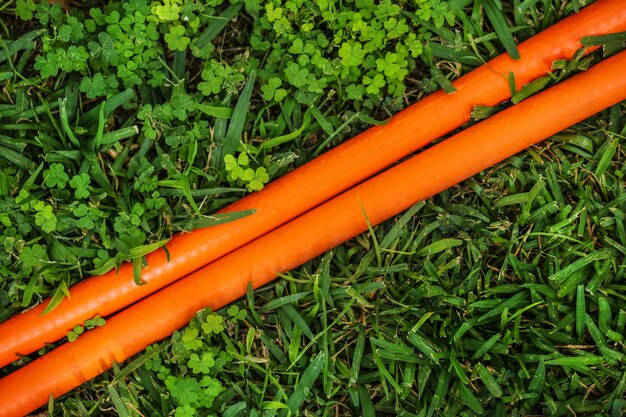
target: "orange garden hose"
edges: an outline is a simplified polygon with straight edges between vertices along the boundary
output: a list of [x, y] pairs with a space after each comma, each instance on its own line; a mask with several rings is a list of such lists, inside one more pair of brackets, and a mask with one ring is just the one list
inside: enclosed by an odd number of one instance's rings
[[128, 262], [119, 270], [86, 280], [72, 287], [70, 291], [71, 297], [50, 313], [42, 315], [48, 301], [0, 324], [0, 368], [15, 360], [63, 337], [76, 325], [97, 315], [107, 316], [141, 299], [272, 230], [371, 176], [434, 140], [448, 133], [469, 120], [472, 109], [478, 105], [492, 106], [510, 98], [509, 74], [513, 72], [518, 88], [545, 74], [556, 59], [569, 59], [582, 46], [580, 41], [584, 36], [605, 34], [626, 30], [626, 8], [623, 0], [599, 0], [576, 15], [568, 18], [519, 45], [520, 60], [514, 61], [507, 55], [501, 55], [453, 83], [457, 91], [448, 95], [440, 91], [397, 114], [385, 125], [372, 128], [267, 186], [262, 192], [253, 194], [226, 208], [223, 213], [255, 208], [255, 214], [231, 223], [177, 235], [167, 245], [171, 259], [168, 263], [165, 251], [160, 249], [147, 256], [148, 268], [143, 271], [142, 279], [147, 284], [138, 286], [134, 283], [132, 267]]
[[367, 229], [366, 214], [371, 224], [375, 225], [408, 208], [415, 203], [435, 194], [604, 109], [626, 99], [626, 52], [622, 52], [585, 72], [522, 102], [460, 133], [355, 187], [134, 305], [110, 318], [105, 326], [86, 332], [75, 343], [67, 343], [0, 380], [0, 417], [21, 416], [45, 404], [51, 394], [58, 397], [109, 368], [113, 361], [121, 362], [187, 324], [197, 311], [205, 307], [215, 310], [245, 295], [249, 283], [256, 288], [276, 278], [277, 274], [294, 268]]

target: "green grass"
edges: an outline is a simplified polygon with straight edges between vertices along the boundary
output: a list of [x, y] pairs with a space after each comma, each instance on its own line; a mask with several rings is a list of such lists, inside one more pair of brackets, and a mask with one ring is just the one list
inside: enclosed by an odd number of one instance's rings
[[[626, 386], [626, 105], [620, 104], [412, 208], [285, 276], [216, 314], [201, 312], [185, 330], [48, 405], [54, 416], [621, 416]], [[249, 47], [249, 35], [271, 36], [267, 28], [253, 26], [263, 12], [253, 2], [215, 7], [196, 33], [185, 25], [191, 44], [186, 52], [167, 51], [168, 40], [153, 45], [165, 68], [147, 65], [141, 71], [165, 71], [170, 82], [159, 86], [133, 85], [132, 74], [117, 79], [119, 87], [104, 86], [96, 100], [80, 89], [83, 76], [98, 82], [93, 73], [61, 70], [57, 77], [44, 78], [32, 66], [37, 56], [43, 52], [38, 23], [22, 24], [12, 16], [14, 3], [1, 6], [0, 81], [5, 88], [0, 100], [0, 240], [6, 253], [0, 261], [0, 320], [52, 294], [60, 303], [68, 286], [88, 276], [90, 270], [105, 270], [128, 258], [141, 267], [141, 255], [174, 233], [230, 219], [210, 216], [216, 209], [242, 196], [249, 184], [232, 178], [224, 165], [225, 155], [250, 155], [247, 166], [265, 169], [273, 179], [436, 88], [449, 88], [450, 81], [580, 7], [579, 1], [455, 1], [461, 9], [449, 22], [445, 14], [423, 22], [414, 6], [406, 5], [407, 23], [425, 33], [426, 50], [402, 82], [405, 91], [368, 93], [369, 104], [348, 95], [349, 74], [337, 76], [333, 84], [314, 98], [284, 68], [264, 59], [265, 51], [251, 47], [249, 52], [257, 61], [241, 62], [236, 49]], [[206, 70], [216, 78], [241, 64], [244, 74], [209, 96]], [[583, 60], [559, 64], [555, 72], [556, 81], [592, 62]], [[607, 43], [605, 54], [624, 47], [623, 36], [595, 40]], [[177, 48], [182, 38], [163, 38], [179, 22], [159, 24], [160, 39], [170, 39]], [[545, 88], [544, 80], [519, 92], [514, 101]], [[225, 68], [202, 63], [210, 57], [220, 56]], [[500, 109], [477, 109], [477, 119]], [[105, 77], [119, 77], [116, 71], [101, 70]], [[279, 87], [269, 82], [274, 76], [284, 81]], [[282, 100], [275, 98], [280, 87], [286, 95]], [[342, 31], [340, 44], [352, 39]]]
[[[216, 410], [242, 410], [223, 415], [282, 415], [275, 407], [296, 404], [301, 415], [378, 415], [622, 415], [626, 372], [623, 340], [626, 311], [624, 292], [624, 212], [623, 149], [615, 152], [600, 176], [608, 150], [625, 129], [622, 104], [501, 165], [410, 209], [407, 213], [336, 249], [236, 304], [248, 312], [245, 320], [229, 324], [220, 338], [208, 344], [231, 353], [233, 360], [217, 375], [230, 390], [215, 399]], [[120, 391], [140, 390], [155, 374], [134, 372], [117, 383]], [[141, 390], [132, 401], [143, 409], [162, 410], [164, 399]], [[176, 351], [164, 345], [166, 357], [176, 356]], [[623, 117], [608, 129], [617, 114]], [[181, 378], [187, 372], [173, 367]], [[310, 368], [321, 366], [319, 374]]]

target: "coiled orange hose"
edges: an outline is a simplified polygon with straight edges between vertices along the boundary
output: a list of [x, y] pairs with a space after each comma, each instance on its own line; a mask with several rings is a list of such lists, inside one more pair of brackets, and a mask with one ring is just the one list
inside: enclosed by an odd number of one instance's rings
[[235, 222], [175, 236], [167, 245], [170, 256], [169, 263], [162, 249], [147, 255], [148, 268], [142, 274], [145, 285], [137, 286], [134, 282], [131, 264], [124, 264], [119, 271], [88, 279], [70, 288], [71, 297], [50, 313], [42, 315], [48, 301], [0, 324], [0, 368], [17, 359], [19, 354], [26, 355], [65, 336], [73, 327], [96, 315], [107, 316], [145, 297], [268, 232], [353, 186], [468, 121], [473, 108], [478, 105], [492, 106], [510, 98], [509, 73], [514, 73], [517, 85], [521, 86], [545, 74], [556, 59], [570, 59], [581, 46], [580, 38], [626, 30], [626, 8], [623, 0], [601, 0], [519, 45], [520, 60], [514, 61], [505, 53], [454, 82], [457, 92], [447, 95], [440, 91], [397, 114], [385, 125], [372, 128], [267, 186], [262, 192], [253, 194], [226, 208], [223, 213], [256, 208], [255, 214]]

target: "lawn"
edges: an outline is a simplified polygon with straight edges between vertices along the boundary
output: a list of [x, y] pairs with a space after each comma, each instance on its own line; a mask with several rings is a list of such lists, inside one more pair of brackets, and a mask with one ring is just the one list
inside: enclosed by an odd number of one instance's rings
[[[211, 214], [392, 115], [438, 89], [451, 90], [451, 82], [493, 58], [593, 2], [581, 0], [343, 0], [216, 0], [210, 3], [193, 0], [53, 3], [18, 0], [0, 3], [0, 322], [50, 296], [59, 304], [72, 284], [131, 260], [141, 270], [143, 256], [175, 234], [229, 220]], [[626, 178], [626, 103], [621, 103], [417, 205], [217, 312], [201, 311], [186, 328], [44, 407], [41, 411], [56, 416], [406, 416], [622, 416], [626, 389]], [[626, 48], [623, 33], [587, 57], [556, 63], [550, 85]], [[1, 378], [55, 347], [50, 346], [0, 370]], [[99, 317], [67, 333], [70, 344], [91, 327], [107, 326]], [[476, 108], [471, 124], [510, 106], [508, 102], [494, 108]]]

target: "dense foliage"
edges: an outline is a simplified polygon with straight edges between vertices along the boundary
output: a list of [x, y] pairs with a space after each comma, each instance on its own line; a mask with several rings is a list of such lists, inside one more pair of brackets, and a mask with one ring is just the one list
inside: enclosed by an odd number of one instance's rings
[[[516, 54], [515, 44], [584, 6], [580, 0], [422, 0], [265, 0], [198, 1], [189, 0], [86, 2], [68, 7], [64, 2], [14, 0], [0, 6], [0, 320], [51, 295], [58, 306], [72, 284], [131, 259], [140, 271], [145, 254], [164, 244], [171, 234], [234, 219], [210, 214], [300, 164], [439, 87], [452, 92], [450, 81], [504, 50]], [[222, 312], [200, 312], [186, 329], [50, 406], [69, 415], [175, 416], [402, 415], [621, 415], [626, 387], [624, 261], [626, 255], [624, 161], [625, 107], [620, 105], [444, 193], [293, 272], [275, 286], [264, 288]], [[555, 65], [552, 83], [601, 59], [601, 50], [588, 59]], [[67, 334], [70, 341], [106, 321], [95, 316]], [[605, 54], [625, 47], [620, 40], [604, 48]], [[478, 109], [477, 119], [500, 109]], [[522, 100], [533, 91], [525, 89], [514, 100]]]
[[[5, 34], [16, 39], [0, 60], [7, 80], [8, 99], [0, 111], [3, 122], [1, 196], [0, 220], [3, 225], [0, 276], [13, 278], [3, 283], [5, 303], [26, 307], [54, 290], [60, 302], [66, 287], [90, 273], [102, 273], [125, 260], [138, 259], [175, 232], [213, 223], [203, 216], [248, 191], [258, 190], [298, 158], [309, 159], [300, 152], [269, 152], [272, 148], [300, 137], [314, 136], [321, 126], [327, 135], [338, 136], [342, 112], [357, 111], [362, 121], [384, 102], [389, 111], [401, 108], [406, 79], [431, 32], [427, 28], [455, 23], [455, 15], [468, 1], [405, 3], [350, 1], [338, 12], [334, 3], [309, 1], [209, 3], [178, 0], [161, 3], [144, 0], [113, 2], [63, 10], [61, 3], [15, 1], [15, 16], [6, 19]], [[251, 107], [258, 116], [253, 120], [245, 119]]]

